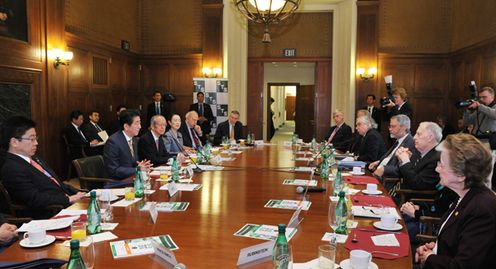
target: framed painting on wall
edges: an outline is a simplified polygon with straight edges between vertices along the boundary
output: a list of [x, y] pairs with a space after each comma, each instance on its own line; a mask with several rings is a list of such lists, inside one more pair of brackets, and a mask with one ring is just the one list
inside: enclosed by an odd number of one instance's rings
[[23, 41], [28, 42], [28, 24], [27, 11], [26, 0], [0, 0], [0, 36], [11, 38]]

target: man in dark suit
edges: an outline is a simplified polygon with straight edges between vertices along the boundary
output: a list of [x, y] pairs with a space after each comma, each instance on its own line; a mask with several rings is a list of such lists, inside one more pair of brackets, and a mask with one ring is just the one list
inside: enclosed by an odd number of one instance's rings
[[151, 124], [150, 123], [151, 118], [155, 115], [161, 115], [165, 117], [166, 119], [170, 119], [171, 114], [170, 107], [165, 104], [162, 100], [162, 96], [160, 91], [154, 91], [153, 96], [153, 102], [148, 105], [147, 108], [147, 124]]
[[378, 108], [375, 106], [376, 98], [374, 94], [368, 94], [366, 100], [367, 106], [362, 109], [364, 109], [368, 111], [371, 116], [377, 124], [377, 129], [380, 133], [381, 127], [381, 117], [382, 111]]
[[413, 115], [413, 109], [411, 105], [406, 101], [407, 95], [406, 90], [403, 88], [395, 88], [392, 93], [393, 93], [394, 102], [390, 100], [390, 103], [385, 106], [387, 116], [385, 120], [389, 121], [390, 118], [395, 115], [402, 114], [408, 116], [412, 121]]
[[155, 166], [162, 165], [166, 164], [170, 156], [166, 150], [164, 142], [162, 138], [165, 132], [167, 126], [166, 121], [164, 117], [160, 115], [156, 115], [151, 118], [150, 130], [140, 137], [138, 144], [138, 149], [140, 160], [148, 160]]
[[374, 161], [378, 159], [386, 152], [385, 148], [385, 144], [382, 137], [376, 129], [372, 128], [371, 118], [368, 116], [362, 116], [357, 119], [356, 123], [356, 127], [357, 131], [362, 137], [361, 144], [359, 148], [359, 155], [357, 158], [358, 161], [370, 162]]
[[108, 128], [107, 133], [109, 136], [115, 133], [116, 132], [121, 130], [121, 127], [119, 117], [120, 113], [121, 113], [126, 110], [126, 106], [124, 105], [119, 105], [118, 107], [117, 105], [116, 114], [117, 118], [108, 125]]
[[198, 102], [190, 105], [189, 111], [195, 111], [197, 112], [199, 117], [198, 120], [198, 125], [199, 125], [206, 136], [210, 135], [211, 131], [211, 127], [210, 122], [214, 120], [214, 116], [211, 108], [209, 104], [204, 103], [204, 101], [205, 97], [203, 92], [198, 92], [197, 94], [197, 98]]
[[95, 145], [100, 142], [96, 139], [91, 139], [85, 136], [81, 127], [84, 120], [82, 111], [77, 110], [70, 112], [70, 123], [63, 131], [69, 145], [70, 150], [70, 154], [69, 158], [72, 160], [84, 157], [81, 152], [81, 147], [87, 155], [94, 155], [97, 153], [90, 149], [90, 145]]
[[[135, 110], [125, 110], [120, 115], [120, 121], [122, 125], [122, 131], [119, 131], [110, 136], [104, 147], [104, 161], [107, 172], [110, 178], [117, 180], [123, 180], [132, 177], [135, 172], [136, 166], [140, 166], [142, 170], [148, 170], [151, 166], [149, 160], [143, 160], [139, 162], [137, 139], [136, 138], [141, 128], [141, 121], [139, 112]], [[111, 182], [109, 186], [116, 186], [120, 184], [115, 182]]]
[[333, 114], [333, 118], [336, 125], [330, 127], [329, 133], [326, 137], [326, 141], [333, 144], [334, 148], [342, 152], [346, 152], [349, 148], [352, 141], [352, 131], [351, 127], [347, 125], [344, 121], [344, 115], [342, 111], [336, 110]]
[[436, 171], [436, 167], [439, 160], [439, 152], [436, 151], [436, 147], [442, 139], [442, 130], [435, 122], [421, 122], [414, 137], [416, 151], [412, 152], [406, 148], [402, 147], [398, 149], [395, 153], [400, 162], [400, 174], [403, 179], [401, 183], [401, 188], [407, 189], [424, 190], [435, 190], [436, 185], [439, 183], [439, 175]]
[[66, 207], [79, 200], [86, 194], [73, 187], [62, 182], [48, 165], [35, 155], [37, 149], [38, 141], [35, 128], [35, 124], [32, 120], [22, 117], [17, 116], [6, 120], [2, 126], [2, 148], [8, 150], [2, 172], [2, 179], [5, 187], [14, 201], [19, 204], [27, 206], [30, 209], [24, 212], [25, 216], [37, 219], [50, 218], [53, 212], [42, 210], [44, 208], [51, 205], [59, 205]]
[[399, 114], [400, 115], [393, 116], [390, 121], [389, 128], [390, 136], [396, 140], [392, 147], [377, 161], [371, 163], [368, 167], [376, 176], [381, 177], [399, 177], [399, 163], [398, 159], [395, 155], [396, 150], [401, 147], [406, 148], [413, 152], [415, 148], [413, 137], [410, 134], [410, 127], [411, 123], [409, 118], [405, 115]]
[[82, 126], [82, 130], [85, 137], [91, 141], [94, 140], [98, 140], [96, 141], [102, 142], [103, 140], [98, 134], [99, 132], [104, 131], [105, 131], [103, 127], [99, 124], [100, 118], [100, 112], [94, 110], [89, 113], [88, 117], [90, 121]]
[[223, 137], [229, 138], [230, 141], [236, 141], [243, 138], [243, 134], [242, 125], [239, 121], [239, 117], [240, 115], [238, 111], [234, 110], [229, 114], [228, 120], [218, 124], [214, 138], [214, 145], [218, 145], [222, 143]]
[[202, 146], [206, 143], [206, 139], [204, 135], [203, 131], [199, 125], [197, 124], [198, 120], [198, 115], [196, 111], [189, 111], [185, 116], [185, 123], [180, 126], [179, 131], [182, 135], [183, 141], [183, 146], [190, 148], [195, 149]]

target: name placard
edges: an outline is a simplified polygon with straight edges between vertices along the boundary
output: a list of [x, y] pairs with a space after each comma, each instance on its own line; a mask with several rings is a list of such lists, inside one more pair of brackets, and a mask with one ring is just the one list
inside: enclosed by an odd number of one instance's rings
[[299, 222], [299, 215], [302, 209], [302, 208], [301, 204], [296, 211], [293, 214], [288, 223], [287, 227], [290, 228], [296, 228], [298, 226]]
[[150, 217], [153, 223], [157, 223], [156, 222], [158, 215], [158, 211], [156, 207], [156, 203], [154, 202], [152, 203], [151, 204], [149, 209]]
[[178, 263], [173, 252], [164, 246], [154, 241], [152, 242], [153, 246], [155, 255], [161, 258], [167, 262], [168, 263], [174, 266], [178, 264]]
[[255, 146], [263, 146], [264, 142], [263, 140], [255, 140], [254, 142]]
[[178, 191], [178, 188], [176, 183], [174, 182], [169, 182], [167, 186], [169, 194], [171, 197], [175, 195]]
[[272, 256], [273, 246], [274, 248], [275, 241], [269, 241], [267, 242], [255, 245], [245, 248], [241, 249], [240, 252], [237, 263], [237, 266], [243, 265], [268, 257]]
[[188, 165], [186, 169], [188, 176], [191, 177], [193, 176], [194, 172], [191, 166]]

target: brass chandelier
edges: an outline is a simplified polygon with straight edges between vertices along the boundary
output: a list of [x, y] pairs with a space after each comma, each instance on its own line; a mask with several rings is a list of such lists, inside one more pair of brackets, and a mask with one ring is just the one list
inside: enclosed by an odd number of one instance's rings
[[250, 20], [256, 23], [264, 24], [265, 26], [262, 42], [267, 43], [271, 42], [269, 31], [269, 24], [276, 24], [285, 19], [291, 16], [298, 8], [301, 0], [233, 0], [234, 4], [242, 14]]

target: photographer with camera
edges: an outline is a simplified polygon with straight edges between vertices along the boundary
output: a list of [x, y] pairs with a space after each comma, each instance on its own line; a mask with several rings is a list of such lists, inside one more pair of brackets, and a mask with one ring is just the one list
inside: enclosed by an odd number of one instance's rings
[[486, 140], [491, 137], [492, 133], [496, 132], [496, 102], [494, 101], [494, 97], [495, 93], [493, 88], [489, 87], [483, 87], [479, 92], [477, 100], [470, 100], [471, 102], [464, 114], [463, 118], [464, 118], [465, 125], [473, 124], [474, 126], [472, 133], [473, 135], [482, 140]]
[[389, 102], [383, 105], [384, 108], [387, 108], [387, 120], [388, 120], [393, 116], [401, 114], [408, 116], [412, 121], [413, 114], [413, 110], [411, 105], [406, 101], [407, 95], [406, 90], [403, 88], [395, 88], [392, 92], [392, 101], [390, 98]]

